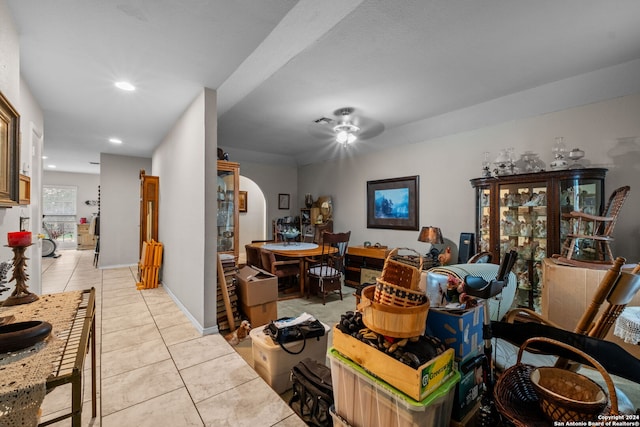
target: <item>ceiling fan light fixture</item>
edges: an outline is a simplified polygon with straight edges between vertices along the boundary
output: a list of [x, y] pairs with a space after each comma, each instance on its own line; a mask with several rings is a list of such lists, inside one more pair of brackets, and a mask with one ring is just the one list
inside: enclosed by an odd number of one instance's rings
[[360, 129], [359, 127], [349, 123], [341, 123], [333, 128], [334, 132], [336, 132], [336, 142], [343, 144], [348, 144], [352, 143], [357, 140], [356, 134]]

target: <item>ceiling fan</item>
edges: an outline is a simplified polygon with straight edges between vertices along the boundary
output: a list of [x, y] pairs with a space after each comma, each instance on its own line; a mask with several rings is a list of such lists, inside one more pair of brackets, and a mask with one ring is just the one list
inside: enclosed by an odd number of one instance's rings
[[368, 118], [364, 117], [357, 113], [355, 109], [350, 107], [336, 109], [333, 113], [334, 118], [322, 117], [313, 121], [309, 127], [309, 133], [314, 137], [322, 140], [331, 141], [335, 141], [345, 146], [349, 145], [357, 140], [365, 140], [377, 136], [384, 130], [384, 126], [381, 122]]

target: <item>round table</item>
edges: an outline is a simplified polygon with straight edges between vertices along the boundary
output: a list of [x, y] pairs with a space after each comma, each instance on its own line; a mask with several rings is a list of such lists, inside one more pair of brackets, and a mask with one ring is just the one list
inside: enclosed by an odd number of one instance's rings
[[640, 342], [640, 307], [626, 307], [615, 322], [614, 335], [615, 335], [623, 339], [626, 343], [637, 344]]
[[300, 276], [299, 280], [300, 286], [299, 294], [290, 296], [293, 298], [302, 297], [305, 295], [305, 259], [315, 257], [322, 255], [323, 251], [328, 251], [328, 253], [334, 253], [338, 251], [338, 248], [328, 246], [324, 248], [314, 243], [299, 242], [286, 244], [277, 242], [257, 242], [251, 244], [251, 246], [268, 250], [280, 256], [299, 260], [300, 272]]

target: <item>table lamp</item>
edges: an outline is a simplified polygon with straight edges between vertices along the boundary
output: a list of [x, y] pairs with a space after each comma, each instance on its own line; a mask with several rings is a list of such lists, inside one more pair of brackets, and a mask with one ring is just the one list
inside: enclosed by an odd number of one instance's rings
[[431, 248], [426, 257], [431, 259], [433, 265], [437, 264], [440, 251], [434, 246], [437, 244], [443, 244], [444, 242], [440, 228], [436, 227], [428, 226], [422, 228], [419, 235], [418, 240], [419, 241], [431, 244]]

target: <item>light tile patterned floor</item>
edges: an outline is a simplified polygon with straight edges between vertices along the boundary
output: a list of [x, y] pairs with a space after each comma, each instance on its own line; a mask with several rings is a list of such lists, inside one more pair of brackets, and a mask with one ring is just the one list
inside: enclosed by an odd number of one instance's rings
[[[135, 268], [99, 269], [93, 266], [93, 251], [73, 251], [60, 251], [60, 258], [43, 258], [43, 293], [54, 293], [96, 287], [97, 316], [98, 402], [98, 416], [91, 420], [90, 383], [84, 385], [83, 426], [147, 426], [151, 427], [166, 426], [176, 427], [185, 426], [268, 426], [289, 427], [305, 425], [278, 395], [259, 377], [248, 363], [219, 334], [201, 336], [162, 288], [140, 291], [136, 290]], [[42, 409], [42, 422], [70, 410], [70, 386], [57, 388], [46, 396]], [[70, 426], [70, 419], [52, 425], [57, 426]]]

